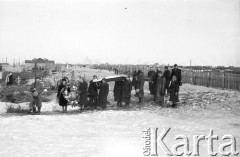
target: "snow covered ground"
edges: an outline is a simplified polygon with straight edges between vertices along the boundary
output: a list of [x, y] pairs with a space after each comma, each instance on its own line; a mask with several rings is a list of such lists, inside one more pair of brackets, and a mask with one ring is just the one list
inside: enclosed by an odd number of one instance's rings
[[[143, 129], [150, 127], [157, 127], [160, 131], [164, 128], [172, 128], [165, 139], [167, 145], [170, 146], [180, 142], [173, 139], [176, 134], [182, 134], [189, 137], [190, 145], [190, 150], [194, 149], [192, 135], [208, 135], [210, 130], [213, 129], [215, 135], [219, 135], [219, 140], [215, 140], [213, 148], [218, 152], [219, 145], [228, 142], [221, 140], [222, 136], [226, 134], [231, 134], [236, 138], [237, 144], [237, 149], [240, 150], [240, 116], [239, 112], [240, 102], [240, 93], [236, 91], [232, 91], [203, 87], [188, 85], [182, 85], [180, 97], [181, 103], [179, 108], [175, 109], [157, 106], [151, 101], [153, 97], [146, 92], [144, 105], [138, 105], [136, 97], [132, 96], [132, 103], [129, 109], [115, 107], [117, 103], [113, 103], [112, 91], [110, 92], [109, 97], [110, 104], [105, 112], [100, 110], [80, 112], [77, 108], [69, 108], [69, 112], [62, 114], [61, 109], [55, 100], [43, 104], [43, 111], [42, 115], [29, 115], [21, 113], [6, 113], [7, 109], [10, 105], [14, 108], [28, 109], [27, 103], [19, 104], [13, 104], [0, 102], [0, 157], [19, 156], [52, 156], [103, 157], [136, 157], [143, 156]], [[209, 156], [207, 152], [207, 140], [200, 142], [200, 156]], [[85, 73], [86, 77], [90, 78], [97, 71], [89, 70], [89, 73]], [[102, 76], [112, 74], [104, 71], [97, 74]], [[159, 148], [158, 153], [159, 156], [166, 156]], [[111, 90], [114, 85], [111, 83]], [[146, 90], [148, 85], [146, 82]]]

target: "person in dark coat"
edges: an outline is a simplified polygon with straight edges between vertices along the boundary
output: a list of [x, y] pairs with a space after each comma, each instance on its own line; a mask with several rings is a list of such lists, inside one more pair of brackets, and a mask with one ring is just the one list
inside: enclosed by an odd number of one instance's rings
[[154, 95], [155, 94], [154, 81], [153, 80], [155, 76], [155, 72], [152, 67], [150, 67], [150, 71], [148, 72], [149, 86], [150, 94]]
[[160, 67], [157, 67], [155, 74], [155, 76], [153, 78], [154, 94], [153, 93], [154, 97], [154, 100], [152, 101], [156, 101], [156, 97], [157, 85], [158, 75], [161, 70], [160, 71]]
[[137, 84], [136, 84], [138, 76], [138, 69], [136, 68], [133, 73], [133, 77], [132, 84], [133, 85], [135, 90], [137, 89], [136, 86], [137, 88]]
[[[43, 91], [43, 87], [41, 83], [39, 82], [40, 80], [41, 79], [37, 77], [36, 80], [36, 82], [32, 83], [31, 87], [30, 88], [30, 92], [32, 93], [30, 101], [30, 106], [29, 104], [30, 110], [31, 113], [35, 113], [40, 114], [42, 105], [42, 99], [41, 95]], [[36, 106], [38, 109], [37, 113], [36, 111]]]
[[97, 77], [95, 74], [93, 77], [93, 80], [92, 80], [90, 82], [88, 90], [89, 104], [92, 110], [93, 108], [96, 109], [97, 109], [97, 104], [98, 94], [98, 90], [99, 86], [98, 83], [93, 82], [93, 81], [94, 80], [98, 78]]
[[[179, 69], [177, 64], [175, 64], [173, 70], [172, 68], [171, 77], [171, 81], [174, 75], [176, 77], [176, 81], [177, 81], [179, 86], [183, 85], [182, 84], [182, 78], [181, 73], [181, 69]], [[178, 94], [179, 96], [180, 87], [177, 88], [179, 88], [178, 90]]]
[[169, 101], [173, 102], [172, 103], [172, 107], [176, 107], [176, 103], [180, 100], [178, 98], [179, 88], [179, 84], [177, 80], [175, 74], [172, 78], [172, 81], [170, 83], [170, 88], [169, 86], [170, 93], [170, 97]]
[[124, 81], [123, 80], [121, 81], [115, 81], [114, 90], [113, 89], [114, 97], [114, 101], [118, 102], [117, 103], [117, 106], [121, 106], [120, 107], [122, 106], [123, 96], [123, 89]]
[[157, 82], [156, 87], [157, 87], [156, 90], [156, 103], [162, 105], [164, 104], [164, 100], [165, 90], [166, 79], [164, 75], [163, 75], [161, 71], [159, 71], [158, 74]]
[[177, 64], [175, 64], [173, 69], [172, 70], [170, 79], [172, 80], [173, 76], [176, 76], [176, 80], [177, 80], [180, 86], [182, 84], [181, 80], [182, 78], [181, 73], [181, 69], [179, 69]]
[[164, 76], [166, 80], [165, 89], [164, 93], [166, 94], [167, 93], [168, 95], [169, 91], [169, 86], [171, 79], [171, 74], [169, 70], [168, 71], [168, 66], [165, 66], [164, 72]]
[[103, 107], [102, 108], [102, 109], [106, 109], [107, 105], [107, 98], [109, 91], [109, 85], [106, 81], [104, 77], [102, 80], [102, 83], [100, 87], [99, 95], [98, 100], [99, 106]]
[[57, 92], [58, 90], [57, 95], [58, 100], [59, 99], [60, 93], [62, 88], [66, 86], [66, 81], [67, 80], [63, 79], [59, 81], [58, 80], [57, 87]]
[[124, 101], [125, 101], [125, 106], [128, 107], [130, 103], [131, 95], [132, 87], [132, 83], [130, 79], [130, 78], [129, 74], [124, 82], [123, 87], [123, 92], [122, 96]]
[[67, 112], [68, 98], [68, 96], [70, 92], [70, 88], [67, 84], [65, 79], [63, 79], [62, 84], [59, 86], [58, 93], [59, 104], [62, 108], [62, 112], [64, 112], [62, 113]]
[[85, 80], [85, 79], [80, 77], [79, 80], [78, 92], [79, 96], [79, 102], [78, 102], [80, 106], [80, 110], [83, 110], [85, 106], [86, 105], [88, 104], [87, 93], [88, 88], [88, 84]]
[[144, 93], [144, 86], [145, 80], [143, 72], [140, 70], [138, 76], [137, 81], [136, 85], [137, 83], [137, 90], [136, 91], [138, 94], [139, 99], [139, 103], [142, 104], [143, 103]]

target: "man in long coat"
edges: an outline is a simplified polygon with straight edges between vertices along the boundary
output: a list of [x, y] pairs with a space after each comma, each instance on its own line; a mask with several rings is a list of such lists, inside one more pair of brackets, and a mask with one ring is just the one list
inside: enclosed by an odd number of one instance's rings
[[139, 99], [139, 103], [142, 104], [143, 103], [144, 93], [144, 86], [145, 80], [143, 72], [142, 72], [140, 69], [138, 78], [137, 83], [137, 90], [136, 90], [138, 94]]
[[163, 75], [161, 71], [157, 73], [159, 74], [158, 75], [156, 87], [157, 87], [156, 90], [156, 103], [162, 105], [164, 104], [164, 100], [165, 90], [166, 79], [164, 75]]
[[154, 97], [154, 100], [152, 101], [156, 101], [156, 97], [157, 85], [158, 74], [161, 70], [160, 71], [160, 67], [157, 67], [155, 74], [155, 76], [153, 78], [153, 82], [154, 86], [153, 84], [154, 88], [154, 95], [153, 93]]
[[133, 77], [132, 84], [133, 85], [135, 90], [137, 89], [137, 80], [138, 76], [139, 72], [138, 74], [138, 69], [136, 68], [133, 73]]
[[95, 76], [94, 74], [93, 79], [92, 81], [91, 79], [90, 84], [88, 90], [89, 104], [92, 110], [93, 108], [95, 109], [97, 108], [98, 92], [98, 87], [99, 89], [98, 83], [93, 82], [93, 80], [98, 79], [97, 78], [96, 74]]
[[[181, 73], [181, 69], [179, 69], [177, 64], [175, 64], [173, 70], [172, 68], [171, 76], [171, 80], [172, 80], [174, 75], [176, 77], [176, 81], [177, 83], [175, 84], [178, 84], [178, 87], [177, 95], [179, 95], [180, 87], [179, 86], [183, 85], [182, 84], [181, 80], [182, 78]], [[179, 102], [179, 100], [176, 101]], [[178, 100], [178, 97], [177, 98]]]
[[153, 80], [155, 76], [155, 72], [152, 67], [150, 67], [150, 71], [148, 72], [149, 86], [150, 94], [154, 95], [155, 94], [154, 81]]
[[88, 101], [87, 96], [88, 84], [85, 80], [84, 78], [80, 78], [79, 81], [79, 85], [78, 89], [79, 99], [80, 110], [83, 110], [85, 105], [87, 105]]
[[100, 87], [99, 95], [98, 100], [99, 106], [103, 107], [102, 108], [102, 109], [106, 109], [107, 105], [107, 98], [109, 91], [109, 85], [103, 77], [102, 82], [102, 83]]
[[181, 73], [181, 69], [179, 69], [177, 64], [175, 64], [173, 69], [172, 70], [170, 79], [172, 80], [172, 77], [175, 76], [176, 76], [176, 78], [180, 86], [182, 84], [181, 80], [182, 78]]
[[125, 106], [128, 107], [130, 103], [131, 94], [132, 88], [132, 83], [130, 79], [130, 76], [127, 76], [126, 80], [124, 82], [123, 87], [123, 91], [122, 98], [123, 96], [123, 101], [125, 101]]
[[173, 102], [172, 103], [172, 107], [176, 107], [177, 103], [178, 101], [179, 103], [179, 84], [177, 80], [175, 75], [174, 74], [172, 81], [170, 83], [170, 88], [169, 86], [170, 93], [170, 97], [169, 101]]
[[37, 76], [36, 81], [37, 82], [32, 83], [31, 88], [30, 86], [30, 91], [32, 94], [31, 93], [30, 103], [29, 108], [30, 106], [30, 112], [35, 113], [36, 113], [36, 106], [38, 109], [37, 113], [40, 114], [42, 105], [42, 99], [41, 95], [43, 91], [43, 87], [41, 83], [39, 82], [40, 80]]
[[124, 81], [123, 80], [121, 81], [115, 81], [114, 90], [113, 89], [114, 97], [114, 101], [118, 102], [117, 103], [117, 106], [121, 106], [120, 107], [122, 106], [123, 96], [123, 91]]
[[168, 71], [168, 66], [165, 66], [164, 74], [163, 74], [166, 80], [165, 89], [164, 93], [167, 93], [168, 95], [169, 91], [169, 86], [171, 79], [171, 74], [169, 70]]

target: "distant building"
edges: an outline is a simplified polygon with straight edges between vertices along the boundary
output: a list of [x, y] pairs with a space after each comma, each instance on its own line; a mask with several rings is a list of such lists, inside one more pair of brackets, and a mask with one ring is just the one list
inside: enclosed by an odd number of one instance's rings
[[50, 69], [54, 70], [55, 68], [55, 62], [51, 60], [45, 59], [47, 58], [41, 59], [43, 58], [36, 58], [38, 59], [29, 60], [25, 60], [25, 68], [28, 70], [30, 70], [34, 68], [36, 62], [37, 64], [38, 69]]
[[10, 66], [9, 63], [0, 63], [0, 71], [4, 71], [5, 69], [6, 68]]

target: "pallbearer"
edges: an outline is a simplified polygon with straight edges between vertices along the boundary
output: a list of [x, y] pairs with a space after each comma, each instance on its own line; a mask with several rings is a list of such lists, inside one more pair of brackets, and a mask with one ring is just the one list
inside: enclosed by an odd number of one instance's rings
[[101, 84], [99, 93], [98, 102], [99, 106], [103, 107], [102, 108], [102, 109], [106, 109], [107, 105], [107, 98], [109, 91], [109, 85], [106, 81], [104, 77], [102, 80], [102, 84]]
[[124, 80], [123, 91], [123, 97], [125, 101], [125, 106], [128, 107], [130, 103], [131, 95], [132, 87], [132, 83], [130, 79], [130, 75], [129, 74], [126, 78], [125, 82]]
[[98, 92], [99, 84], [92, 81], [94, 80], [97, 80], [97, 76], [95, 75], [94, 74], [93, 78], [94, 79], [90, 81], [90, 84], [88, 90], [89, 104], [92, 110], [93, 109], [97, 109]]
[[123, 90], [124, 80], [119, 80], [121, 81], [115, 81], [114, 90], [113, 91], [114, 97], [114, 101], [118, 102], [117, 103], [117, 106], [121, 107], [122, 106], [123, 96]]

